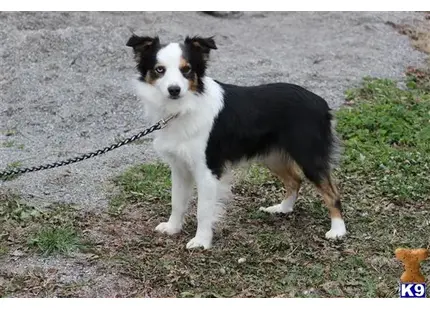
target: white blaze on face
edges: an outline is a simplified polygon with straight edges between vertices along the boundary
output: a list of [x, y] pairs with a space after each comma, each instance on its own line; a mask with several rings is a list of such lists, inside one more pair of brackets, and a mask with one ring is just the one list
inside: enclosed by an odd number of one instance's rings
[[182, 61], [182, 49], [178, 43], [171, 43], [157, 52], [157, 59], [158, 65], [164, 66], [166, 70], [163, 76], [155, 81], [155, 86], [167, 97], [169, 97], [169, 93], [168, 88], [174, 86], [178, 86], [181, 90], [179, 96], [183, 96], [188, 90], [189, 86], [188, 80], [183, 76], [180, 70], [180, 66]]

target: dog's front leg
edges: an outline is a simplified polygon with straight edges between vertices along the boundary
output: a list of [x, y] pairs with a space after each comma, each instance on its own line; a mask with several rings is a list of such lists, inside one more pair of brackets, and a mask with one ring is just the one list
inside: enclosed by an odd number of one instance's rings
[[161, 223], [156, 227], [156, 231], [162, 232], [170, 235], [178, 233], [181, 231], [184, 219], [185, 214], [188, 208], [190, 199], [193, 191], [193, 181], [191, 173], [187, 169], [186, 167], [182, 167], [174, 165], [171, 166], [172, 178], [172, 211], [168, 222]]
[[218, 201], [219, 180], [209, 171], [204, 171], [196, 176], [197, 189], [198, 193], [197, 216], [198, 225], [196, 234], [194, 238], [188, 242], [187, 247], [188, 249], [193, 248], [202, 247], [206, 249], [210, 248], [212, 244], [213, 232], [213, 227], [219, 216], [221, 207]]

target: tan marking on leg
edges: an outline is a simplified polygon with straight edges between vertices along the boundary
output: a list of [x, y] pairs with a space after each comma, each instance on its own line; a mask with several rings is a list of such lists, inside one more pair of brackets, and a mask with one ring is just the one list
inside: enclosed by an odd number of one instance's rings
[[297, 164], [293, 160], [285, 158], [280, 157], [278, 161], [273, 161], [267, 165], [271, 172], [280, 178], [283, 183], [285, 187], [286, 193], [285, 197], [287, 198], [294, 193], [298, 194], [302, 181], [301, 170]]
[[341, 204], [340, 199], [339, 193], [330, 176], [317, 185], [318, 189], [322, 195], [326, 205], [329, 210], [330, 214], [331, 222], [331, 227], [329, 231], [324, 235], [328, 239], [335, 239], [343, 237], [347, 233], [345, 223], [342, 218]]
[[296, 202], [300, 188], [301, 182], [300, 170], [294, 162], [289, 160], [285, 157], [280, 156], [271, 154], [273, 155], [271, 157], [266, 159], [266, 164], [269, 169], [282, 181], [285, 187], [285, 197], [280, 203], [273, 206], [267, 207], [261, 207], [260, 210], [269, 213], [281, 213], [285, 214], [293, 211], [295, 202]]
[[326, 179], [318, 186], [317, 187], [323, 198], [328, 209], [329, 209], [331, 219], [332, 218], [342, 218], [340, 201], [340, 197], [337, 189], [330, 177]]

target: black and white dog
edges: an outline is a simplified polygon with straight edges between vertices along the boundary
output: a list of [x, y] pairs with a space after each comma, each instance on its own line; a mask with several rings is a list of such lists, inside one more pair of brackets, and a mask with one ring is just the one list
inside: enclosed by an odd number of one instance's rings
[[338, 142], [333, 126], [332, 114], [326, 100], [299, 86], [285, 83], [276, 83], [250, 87], [245, 87], [221, 83], [205, 75], [210, 51], [217, 48], [213, 38], [187, 37], [183, 43], [161, 44], [159, 38], [133, 35], [126, 44], [133, 49], [139, 75], [135, 80], [137, 93], [144, 103], [147, 117], [152, 122], [174, 116], [165, 128], [155, 133], [154, 144], [155, 149], [171, 168], [172, 178], [172, 211], [169, 220], [156, 226], [156, 230], [170, 235], [180, 232], [195, 183], [198, 195], [197, 215], [198, 225], [195, 237], [188, 242], [187, 248], [202, 247], [206, 249], [211, 247], [214, 225], [222, 213], [224, 199], [229, 190], [228, 173], [236, 163], [255, 160], [265, 165], [284, 182], [286, 191], [285, 199], [278, 205], [259, 209], [271, 213], [287, 213], [292, 211], [299, 191], [303, 175], [313, 183], [322, 195], [330, 212], [331, 228], [326, 234], [326, 238], [339, 238], [347, 233], [342, 217], [340, 197], [331, 176], [338, 153]]

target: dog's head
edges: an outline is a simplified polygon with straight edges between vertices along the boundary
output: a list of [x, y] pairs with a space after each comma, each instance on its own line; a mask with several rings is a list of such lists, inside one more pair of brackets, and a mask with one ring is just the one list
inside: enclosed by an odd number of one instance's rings
[[211, 49], [217, 49], [213, 37], [205, 38], [196, 36], [194, 37], [187, 37], [183, 43], [179, 43], [161, 44], [158, 37], [137, 36], [133, 34], [128, 41], [126, 45], [133, 48], [138, 70], [140, 74], [140, 81], [153, 86], [160, 92], [163, 97], [173, 100], [181, 98], [190, 92], [196, 94], [202, 93], [204, 89], [202, 78], [204, 77]]

